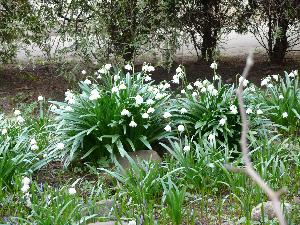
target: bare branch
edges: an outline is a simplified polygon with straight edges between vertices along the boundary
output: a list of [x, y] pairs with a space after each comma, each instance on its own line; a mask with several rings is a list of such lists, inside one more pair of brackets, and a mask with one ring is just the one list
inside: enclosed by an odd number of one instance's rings
[[244, 165], [245, 163], [244, 171], [255, 183], [261, 187], [261, 188], [267, 195], [272, 202], [273, 203], [273, 207], [280, 224], [282, 225], [286, 225], [286, 223], [280, 202], [280, 195], [283, 191], [276, 192], [271, 188], [268, 185], [260, 176], [255, 170], [252, 164], [251, 160], [249, 156], [249, 151], [247, 141], [247, 136], [249, 128], [249, 125], [244, 105], [243, 94], [243, 81], [248, 75], [250, 70], [253, 65], [253, 53], [250, 53], [247, 59], [247, 63], [242, 75], [243, 79], [240, 83], [239, 87], [237, 91], [237, 95], [239, 104], [239, 108], [242, 122], [241, 147], [243, 157]]

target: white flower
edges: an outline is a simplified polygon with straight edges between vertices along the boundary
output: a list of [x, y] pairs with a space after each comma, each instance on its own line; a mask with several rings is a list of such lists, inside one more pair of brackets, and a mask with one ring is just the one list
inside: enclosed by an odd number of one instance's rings
[[119, 86], [119, 90], [123, 90], [127, 89], [126, 84], [125, 86], [124, 82], [121, 82]]
[[218, 91], [215, 89], [213, 89], [211, 93], [213, 96], [217, 96], [218, 95]]
[[170, 125], [166, 125], [168, 126], [165, 126], [164, 130], [168, 132], [172, 131], [171, 130], [171, 126]]
[[24, 184], [22, 188], [21, 189], [22, 192], [24, 193], [29, 192], [27, 191], [31, 188], [30, 187], [28, 184]]
[[263, 112], [261, 109], [258, 109], [256, 113], [258, 114], [256, 115], [260, 115], [264, 113]]
[[216, 62], [214, 61], [210, 66], [210, 68], [216, 70], [218, 66]]
[[38, 150], [39, 146], [38, 148], [38, 145], [34, 144], [35, 145], [31, 145], [31, 150], [34, 150], [32, 151], [37, 150]]
[[99, 74], [97, 77], [97, 79], [102, 79], [102, 76]]
[[267, 86], [270, 81], [270, 77], [268, 77], [264, 78], [261, 82], [261, 86]]
[[114, 86], [111, 91], [113, 92], [111, 93], [118, 93], [119, 90], [117, 86]]
[[281, 95], [279, 95], [279, 99], [284, 99], [284, 97], [281, 93]]
[[62, 144], [61, 142], [57, 144], [56, 147], [58, 150], [63, 150], [65, 146], [63, 142]]
[[145, 78], [146, 83], [147, 82], [152, 80], [152, 79], [148, 74]]
[[182, 73], [183, 71], [181, 67], [180, 66], [176, 69], [176, 73]]
[[149, 118], [149, 114], [147, 113], [143, 113], [142, 116], [142, 118], [146, 119]]
[[109, 69], [113, 66], [111, 64], [107, 64], [103, 67], [107, 70], [111, 70]]
[[293, 78], [298, 75], [298, 71], [296, 70], [294, 71], [292, 71], [288, 76], [291, 78]]
[[246, 110], [246, 114], [251, 114], [253, 112], [251, 108], [247, 108]]
[[85, 84], [90, 85], [92, 82], [88, 79], [87, 78], [84, 82]]
[[14, 113], [15, 116], [17, 116], [21, 114], [20, 110], [15, 110]]
[[143, 103], [143, 97], [142, 97], [139, 95], [138, 94], [135, 98], [136, 104], [139, 105]]
[[126, 64], [124, 68], [127, 70], [131, 71], [132, 70], [132, 66], [129, 64], [127, 64], [127, 66]]
[[239, 80], [240, 85], [243, 80], [243, 86], [246, 87], [248, 85], [249, 81], [248, 80], [243, 78], [244, 77], [240, 77]]
[[155, 69], [153, 66], [145, 64], [144, 66], [143, 64], [142, 71], [147, 72], [153, 72]]
[[192, 85], [189, 84], [187, 87], [188, 90], [192, 90], [193, 89]]
[[114, 81], [118, 81], [120, 78], [120, 76], [118, 75], [114, 75]]
[[195, 83], [194, 81], [194, 86], [198, 88], [202, 87], [202, 83], [200, 81], [196, 81]]
[[89, 99], [89, 100], [94, 101], [92, 100], [96, 100], [100, 98], [100, 95], [98, 91], [99, 90], [93, 89], [91, 92]]
[[276, 81], [280, 80], [279, 79], [279, 75], [272, 75], [272, 78]]
[[178, 131], [181, 132], [183, 132], [185, 129], [184, 125], [179, 125], [178, 127]]
[[215, 141], [215, 135], [214, 134], [210, 134], [208, 137], [208, 140], [212, 142], [213, 141]]
[[170, 112], [165, 112], [163, 115], [164, 118], [166, 119], [172, 116]]
[[200, 91], [201, 93], [205, 93], [207, 91], [206, 87], [202, 87]]
[[81, 72], [84, 76], [87, 72], [85, 70], [82, 70]]
[[215, 85], [211, 84], [207, 86], [207, 89], [211, 94], [214, 89], [214, 86]]
[[104, 67], [100, 69], [97, 71], [101, 74], [106, 74], [108, 72]]
[[237, 108], [235, 105], [231, 105], [230, 108], [231, 113], [233, 114], [237, 114], [238, 113]]
[[29, 185], [31, 181], [30, 178], [26, 177], [24, 177], [22, 181], [23, 185]]
[[172, 86], [168, 83], [165, 83], [163, 87], [165, 89], [167, 89], [171, 87]]
[[178, 84], [180, 83], [180, 79], [178, 78], [181, 78], [177, 75], [174, 75], [172, 81], [173, 83]]
[[186, 92], [183, 88], [181, 91], [181, 94], [185, 94]]
[[18, 123], [20, 123], [20, 124], [24, 122], [25, 121], [23, 117], [19, 115], [20, 116], [16, 116], [18, 117], [16, 118]]
[[186, 152], [190, 151], [190, 146], [184, 146], [183, 150]]
[[156, 110], [154, 108], [150, 107], [147, 111], [148, 115], [150, 113], [152, 113]]
[[148, 72], [152, 72], [156, 70], [155, 69], [154, 67], [150, 65], [149, 67], [148, 65]]
[[282, 115], [283, 118], [287, 118], [288, 117], [288, 113], [286, 112], [285, 111]]
[[148, 99], [146, 102], [147, 105], [153, 105], [155, 103], [153, 99]]
[[209, 82], [206, 78], [202, 83], [203, 85], [207, 85]]
[[121, 112], [121, 115], [124, 116], [131, 116], [131, 114], [127, 109], [123, 109]]
[[222, 118], [219, 122], [220, 125], [223, 126], [224, 126], [227, 120], [226, 118]]
[[164, 94], [158, 93], [155, 95], [155, 99], [158, 100], [159, 100], [164, 97]]
[[38, 96], [38, 101], [43, 101], [44, 100], [43, 96]]
[[214, 77], [213, 75], [213, 80], [219, 80], [221, 77], [217, 75], [215, 75]]
[[34, 138], [30, 140], [30, 145], [34, 145], [37, 144], [36, 140]]
[[136, 127], [138, 125], [135, 123], [136, 122], [132, 120], [129, 124], [130, 127]]
[[136, 225], [136, 223], [133, 219], [132, 221], [130, 221], [129, 220], [128, 225]]
[[2, 136], [3, 135], [7, 134], [7, 132], [8, 132], [6, 128], [3, 128], [1, 131]]
[[195, 97], [199, 94], [197, 92], [193, 92], [192, 95], [193, 96]]
[[181, 108], [180, 113], [183, 114], [187, 113], [187, 109], [185, 108]]
[[70, 195], [72, 195], [76, 194], [76, 189], [73, 187], [71, 187], [71, 189], [70, 187], [68, 191]]

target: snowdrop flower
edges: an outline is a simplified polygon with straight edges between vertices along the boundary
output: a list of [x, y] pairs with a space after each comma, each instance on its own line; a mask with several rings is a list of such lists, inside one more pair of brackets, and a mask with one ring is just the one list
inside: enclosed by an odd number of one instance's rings
[[281, 93], [281, 95], [279, 95], [279, 99], [284, 99], [284, 97]]
[[36, 140], [34, 138], [30, 140], [30, 145], [34, 145], [37, 144]]
[[29, 185], [31, 181], [30, 178], [26, 177], [24, 177], [22, 181], [23, 185]]
[[155, 99], [158, 100], [159, 100], [165, 96], [164, 94], [158, 93], [155, 95]]
[[298, 71], [296, 70], [294, 71], [292, 71], [288, 76], [291, 78], [293, 78], [298, 75]]
[[178, 127], [178, 131], [181, 132], [182, 132], [186, 129], [185, 128], [183, 125], [179, 125]]
[[221, 77], [217, 75], [215, 75], [214, 77], [213, 75], [213, 80], [220, 80]]
[[101, 74], [106, 74], [108, 72], [104, 67], [100, 69], [97, 71]]
[[264, 114], [262, 113], [264, 112], [260, 109], [258, 109], [256, 113], [258, 115]]
[[142, 118], [147, 119], [149, 118], [149, 114], [147, 113], [143, 113], [142, 116]]
[[183, 88], [181, 91], [181, 94], [185, 94], [186, 92]]
[[121, 115], [124, 116], [129, 116], [127, 117], [131, 116], [131, 114], [127, 109], [123, 109], [121, 112]]
[[165, 89], [167, 89], [171, 87], [172, 86], [168, 83], [165, 83], [163, 87]]
[[214, 61], [210, 66], [210, 68], [216, 70], [218, 66], [216, 62]]
[[172, 116], [170, 112], [165, 112], [163, 115], [164, 118], [166, 119], [171, 117]]
[[8, 132], [6, 128], [3, 128], [1, 131], [2, 136], [3, 135], [7, 134], [7, 132]]
[[148, 74], [145, 78], [145, 81], [148, 82], [152, 80], [152, 79]]
[[147, 111], [148, 114], [152, 113], [156, 110], [154, 108], [150, 107]]
[[136, 225], [136, 223], [133, 219], [132, 221], [130, 221], [129, 220], [128, 225]]
[[184, 146], [183, 150], [186, 152], [190, 151], [190, 146]]
[[166, 125], [168, 126], [165, 126], [164, 130], [168, 132], [172, 131], [171, 130], [171, 126], [170, 125]]
[[81, 73], [84, 75], [87, 73], [86, 70], [82, 70]]
[[118, 81], [120, 78], [120, 76], [118, 75], [114, 75], [114, 81]]
[[253, 112], [251, 108], [247, 108], [246, 110], [246, 114], [251, 114]]
[[92, 82], [88, 79], [87, 78], [84, 82], [85, 84], [90, 85]]
[[192, 90], [193, 88], [191, 84], [190, 83], [187, 87], [188, 90]]
[[31, 150], [34, 150], [32, 151], [37, 150], [38, 150], [39, 146], [38, 148], [38, 145], [34, 144], [35, 145], [31, 145]]
[[143, 65], [142, 70], [142, 71], [147, 72], [151, 72], [155, 71], [155, 68], [153, 66], [147, 64]]
[[121, 82], [119, 86], [119, 90], [123, 90], [127, 89], [126, 84], [125, 86], [124, 82]]
[[20, 124], [26, 121], [24, 119], [23, 117], [19, 115], [20, 116], [16, 116], [18, 117], [16, 118], [18, 123], [20, 123]]
[[192, 95], [193, 96], [195, 97], [199, 94], [197, 92], [193, 92]]
[[143, 103], [143, 98], [139, 95], [138, 94], [135, 98], [136, 104], [139, 105]]
[[38, 96], [38, 101], [43, 101], [44, 100], [43, 96]]
[[214, 96], [217, 96], [218, 95], [218, 91], [215, 89], [213, 89], [211, 93], [213, 97]]
[[222, 118], [219, 122], [220, 125], [223, 126], [224, 126], [227, 120], [226, 118]]
[[91, 92], [89, 99], [89, 100], [94, 101], [92, 100], [96, 100], [100, 98], [100, 95], [98, 91], [99, 90], [93, 89]]
[[214, 89], [214, 85], [211, 84], [207, 86], [207, 89], [211, 94]]
[[152, 72], [156, 70], [155, 69], [154, 67], [150, 65], [149, 67], [148, 65], [148, 72]]
[[130, 127], [137, 127], [137, 123], [136, 125], [135, 121], [132, 120], [129, 124]]
[[242, 81], [243, 82], [243, 86], [246, 87], [248, 85], [249, 81], [248, 80], [243, 78], [244, 77], [240, 77], [239, 80], [240, 85]]
[[179, 84], [180, 82], [179, 76], [178, 75], [174, 75], [172, 81], [172, 83]]
[[131, 71], [132, 70], [132, 66], [129, 64], [127, 64], [127, 66], [126, 64], [124, 68], [127, 70]]
[[233, 114], [237, 114], [238, 113], [237, 108], [235, 105], [231, 105], [230, 108], [231, 113]]
[[201, 93], [205, 93], [207, 91], [206, 87], [202, 87], [200, 91]]
[[207, 85], [209, 82], [206, 78], [202, 83], [203, 85]]
[[97, 79], [102, 79], [102, 76], [99, 74], [97, 77]]
[[283, 118], [287, 118], [288, 117], [288, 113], [286, 112], [285, 111], [282, 115]]
[[198, 88], [202, 87], [202, 83], [200, 81], [196, 81], [195, 83], [194, 81], [194, 86]]
[[107, 64], [103, 67], [107, 70], [110, 70], [112, 66], [111, 64]]
[[272, 78], [276, 81], [280, 80], [279, 79], [279, 75], [272, 75]]
[[208, 140], [212, 142], [215, 141], [215, 135], [214, 134], [210, 134], [208, 137]]
[[183, 114], [187, 113], [187, 109], [185, 108], [181, 108], [180, 113]]
[[73, 187], [71, 187], [71, 189], [70, 187], [68, 191], [70, 195], [72, 195], [76, 194], [76, 189]]
[[15, 110], [14, 113], [15, 116], [19, 116], [21, 114], [20, 110]]
[[30, 188], [31, 187], [27, 184], [24, 184], [21, 189], [22, 192], [24, 193], [28, 192], [28, 191]]
[[268, 77], [264, 78], [261, 82], [261, 86], [267, 86], [270, 81], [270, 79], [271, 78]]
[[147, 105], [153, 105], [155, 103], [153, 99], [148, 99], [146, 102]]
[[63, 142], [62, 144], [61, 142], [57, 144], [56, 147], [58, 150], [63, 150], [65, 146]]
[[182, 73], [183, 71], [181, 67], [180, 66], [176, 69], [176, 73]]
[[118, 93], [119, 90], [118, 87], [114, 86], [111, 91], [113, 92], [111, 93]]

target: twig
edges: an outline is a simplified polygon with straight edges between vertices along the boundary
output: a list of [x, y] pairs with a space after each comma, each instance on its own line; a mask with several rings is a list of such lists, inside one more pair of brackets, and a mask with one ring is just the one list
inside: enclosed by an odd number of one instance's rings
[[247, 63], [242, 75], [243, 79], [240, 83], [237, 90], [237, 94], [239, 105], [239, 107], [242, 123], [241, 143], [240, 143], [243, 156], [243, 161], [245, 165], [243, 169], [246, 174], [264, 191], [272, 202], [274, 210], [279, 221], [280, 225], [286, 225], [286, 223], [283, 212], [280, 205], [280, 195], [283, 191], [276, 192], [270, 187], [268, 185], [260, 176], [255, 170], [252, 164], [251, 160], [249, 156], [249, 151], [247, 141], [247, 135], [249, 128], [249, 124], [246, 113], [244, 105], [243, 94], [243, 82], [248, 75], [250, 70], [254, 63], [253, 58], [253, 53], [250, 53], [247, 59]]

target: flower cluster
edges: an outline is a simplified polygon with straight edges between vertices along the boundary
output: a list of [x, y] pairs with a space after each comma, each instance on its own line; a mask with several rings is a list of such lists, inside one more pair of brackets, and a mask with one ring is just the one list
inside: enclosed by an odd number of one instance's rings
[[28, 177], [24, 177], [22, 181], [23, 186], [22, 186], [21, 190], [24, 194], [24, 199], [25, 197], [27, 207], [31, 207], [32, 203], [31, 202], [31, 194], [29, 194], [30, 185], [31, 181]]

